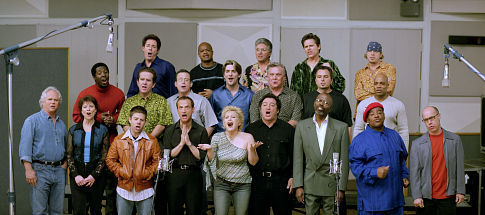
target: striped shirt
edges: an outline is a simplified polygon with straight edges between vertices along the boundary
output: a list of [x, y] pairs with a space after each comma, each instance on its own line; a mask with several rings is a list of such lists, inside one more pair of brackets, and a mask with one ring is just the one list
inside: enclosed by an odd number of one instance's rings
[[221, 178], [226, 181], [238, 183], [251, 183], [252, 179], [250, 175], [249, 168], [247, 164], [248, 160], [248, 153], [247, 149], [240, 148], [232, 144], [228, 138], [226, 137], [225, 132], [219, 132], [214, 135], [211, 142], [211, 145], [214, 151], [214, 156], [213, 160], [209, 162], [210, 167], [214, 178]]

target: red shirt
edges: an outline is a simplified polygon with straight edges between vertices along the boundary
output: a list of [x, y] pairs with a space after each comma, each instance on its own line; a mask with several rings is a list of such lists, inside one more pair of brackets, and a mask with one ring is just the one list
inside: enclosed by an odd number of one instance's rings
[[[80, 92], [76, 101], [73, 106], [73, 120], [76, 124], [82, 121], [82, 115], [78, 107], [78, 103], [80, 99], [87, 95], [93, 96], [96, 100], [98, 104], [97, 116], [96, 119], [98, 122], [102, 122], [101, 115], [104, 112], [110, 111], [108, 112], [113, 115], [114, 120], [115, 124], [116, 122], [125, 99], [124, 93], [118, 88], [110, 84], [105, 88], [100, 88], [95, 84]], [[114, 126], [109, 128], [108, 128], [110, 135], [110, 144], [117, 135], [116, 127]]]
[[440, 135], [429, 135], [431, 143], [432, 149], [432, 199], [445, 199], [451, 197], [446, 195], [447, 183], [447, 170], [445, 161], [443, 147], [444, 149], [443, 135], [442, 131]]

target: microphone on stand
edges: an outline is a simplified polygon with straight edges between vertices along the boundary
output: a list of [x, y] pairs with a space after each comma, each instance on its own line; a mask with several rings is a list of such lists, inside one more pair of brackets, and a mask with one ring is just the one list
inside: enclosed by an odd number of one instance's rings
[[174, 161], [170, 161], [170, 149], [164, 149], [163, 152], [163, 156], [161, 160], [160, 159], [161, 165], [161, 170], [164, 172], [171, 172], [172, 167], [171, 169], [172, 163]]
[[445, 57], [444, 69], [443, 73], [443, 77], [442, 84], [441, 82], [442, 87], [447, 88], [450, 86], [449, 73], [449, 63], [448, 65], [449, 52], [448, 47], [447, 49], [446, 45], [443, 54], [444, 58]]
[[108, 29], [110, 33], [109, 33], [106, 49], [107, 52], [112, 53], [113, 49], [113, 39], [114, 37], [113, 28], [112, 24], [113, 26], [114, 20], [110, 17], [109, 16], [108, 25], [109, 25]]
[[341, 173], [340, 164], [341, 163], [339, 159], [339, 153], [335, 152], [333, 154], [333, 159], [334, 160], [330, 161], [330, 173], [333, 174], [339, 174]]

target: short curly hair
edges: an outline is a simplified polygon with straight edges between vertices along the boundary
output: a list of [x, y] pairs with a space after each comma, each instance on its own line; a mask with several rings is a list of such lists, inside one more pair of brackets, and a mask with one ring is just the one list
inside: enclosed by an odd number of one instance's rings
[[236, 113], [240, 124], [238, 126], [238, 130], [241, 131], [243, 126], [244, 120], [244, 114], [240, 108], [235, 106], [226, 106], [223, 110], [221, 116], [222, 120], [223, 120], [227, 112], [231, 112], [232, 111]]

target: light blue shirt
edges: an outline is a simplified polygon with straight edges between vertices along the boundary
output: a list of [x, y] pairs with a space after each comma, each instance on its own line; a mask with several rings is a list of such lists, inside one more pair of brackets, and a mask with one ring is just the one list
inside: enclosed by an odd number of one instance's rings
[[54, 126], [52, 118], [43, 110], [42, 110], [28, 117], [25, 121], [22, 128], [19, 146], [19, 153], [20, 161], [32, 162], [32, 160], [36, 160], [49, 161], [53, 162], [62, 160], [65, 156], [68, 135], [66, 127], [63, 121], [56, 114], [56, 122]]
[[90, 148], [91, 132], [86, 132], [84, 142], [84, 161], [85, 163], [89, 163], [90, 159]]
[[215, 129], [216, 132], [220, 132], [225, 130], [223, 127], [222, 118], [221, 114], [224, 107], [229, 106], [235, 106], [241, 108], [244, 115], [244, 119], [242, 131], [243, 129], [243, 132], [249, 123], [249, 111], [252, 98], [254, 93], [246, 87], [239, 85], [239, 90], [233, 97], [230, 91], [226, 87], [226, 85], [224, 85], [214, 90], [209, 99], [209, 101], [218, 119], [218, 123]]
[[[218, 119], [215, 114], [209, 102], [206, 98], [191, 91], [187, 96], [192, 99], [194, 103], [194, 107], [192, 117], [193, 120], [200, 125], [206, 128], [210, 128], [218, 123]], [[180, 118], [178, 114], [177, 109], [176, 103], [180, 97], [179, 94], [176, 94], [167, 99], [172, 115], [173, 122], [177, 122]]]

